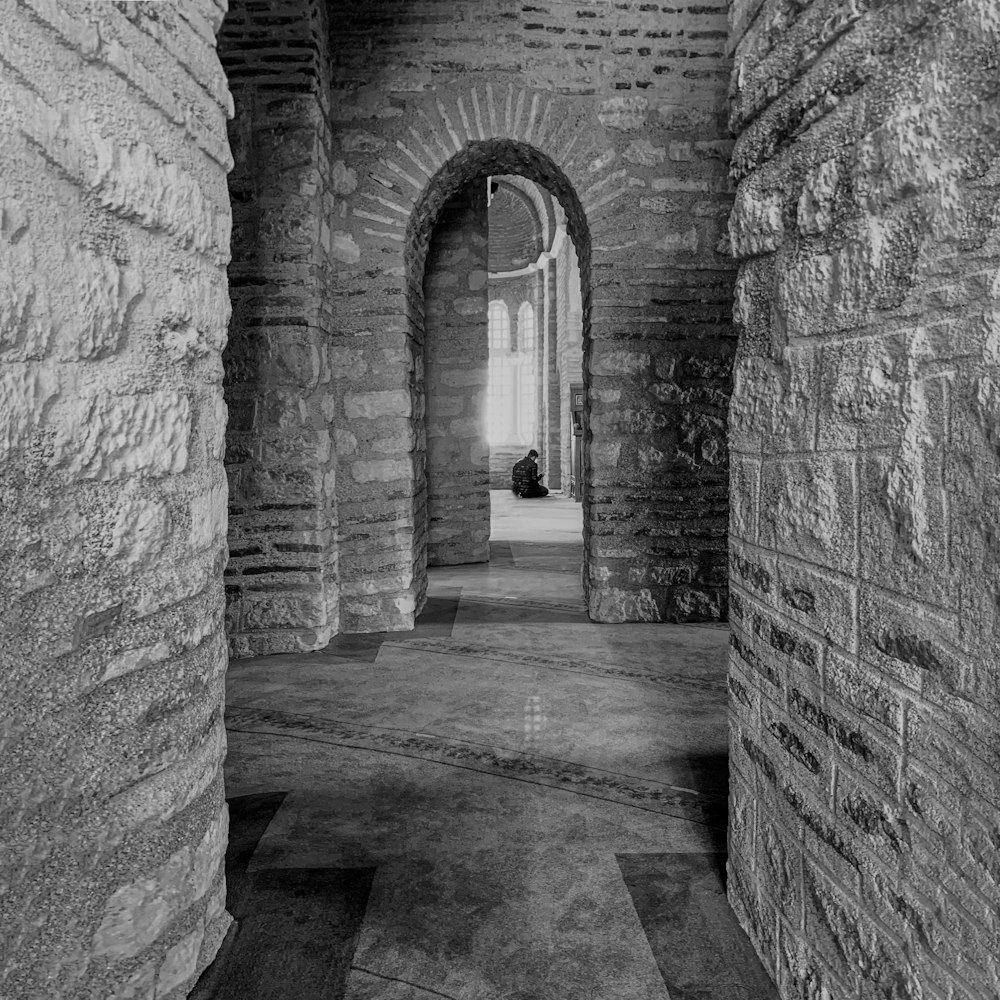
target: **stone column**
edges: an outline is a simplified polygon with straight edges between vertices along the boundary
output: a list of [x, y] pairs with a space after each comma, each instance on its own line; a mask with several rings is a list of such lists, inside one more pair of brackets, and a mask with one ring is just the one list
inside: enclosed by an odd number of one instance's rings
[[558, 284], [558, 263], [556, 259], [547, 260], [543, 272], [543, 279], [545, 283], [545, 352], [541, 377], [545, 386], [545, 404], [543, 445], [546, 477], [545, 483], [552, 490], [561, 489], [561, 439], [560, 416], [560, 390], [557, 360], [558, 348], [558, 313], [559, 307]]
[[488, 376], [488, 297], [487, 244], [488, 222], [485, 182], [472, 182], [445, 205], [433, 234], [427, 258], [424, 283], [425, 305], [425, 421], [427, 441], [427, 476], [428, 566], [488, 561], [489, 555], [490, 512], [489, 495], [489, 448], [484, 427]]
[[[997, 10], [993, 0], [946, 4], [912, 0], [879, 6], [833, 35], [819, 21], [800, 34], [775, 32], [743, 3], [731, 7], [737, 57], [732, 124], [739, 135], [732, 174], [739, 182], [729, 233], [740, 265], [734, 315], [740, 334], [730, 414], [731, 482], [730, 809], [728, 894], [733, 908], [784, 997], [1000, 997], [995, 919], [1000, 881], [1000, 746], [996, 738], [1000, 683], [1000, 382], [1000, 223], [997, 216]], [[849, 75], [861, 51], [875, 55], [851, 97], [864, 119], [839, 108], [813, 119], [810, 93], [829, 92], [830, 72]]]
[[227, 438], [227, 468], [230, 486], [230, 545], [227, 572], [227, 621], [231, 649], [236, 656], [322, 648], [337, 631], [339, 594], [333, 477], [335, 458], [330, 424], [335, 404], [327, 391], [331, 378], [327, 347], [331, 332], [327, 285], [334, 266], [329, 222], [335, 197], [355, 182], [341, 165], [330, 163], [328, 71], [325, 45], [312, 46], [313, 37], [325, 38], [325, 8], [315, 0], [277, 0], [264, 6], [233, 0], [220, 37], [221, 58], [233, 81], [235, 117], [230, 128], [235, 164], [229, 183], [234, 207], [233, 260], [230, 269], [234, 310], [225, 357], [227, 403], [230, 419]]
[[[544, 448], [547, 405], [547, 385], [544, 377], [545, 367], [547, 317], [549, 309], [545, 271], [546, 263], [542, 259], [533, 275], [534, 285], [533, 292], [536, 326], [534, 367], [535, 371], [536, 406], [536, 438], [530, 445], [544, 452]], [[546, 471], [544, 464], [547, 456], [542, 454], [542, 472]]]
[[0, 643], [0, 842], [4, 951], [0, 969], [0, 995], [9, 998], [181, 998], [214, 956], [232, 920], [225, 910], [224, 692], [223, 569], [227, 544], [221, 349], [230, 307], [226, 278], [231, 218], [225, 175], [232, 164], [224, 127], [230, 99], [214, 47], [221, 10], [208, 0], [158, 4], [52, 4], [27, 0], [5, 6], [0, 40], [3, 134], [0, 152]]

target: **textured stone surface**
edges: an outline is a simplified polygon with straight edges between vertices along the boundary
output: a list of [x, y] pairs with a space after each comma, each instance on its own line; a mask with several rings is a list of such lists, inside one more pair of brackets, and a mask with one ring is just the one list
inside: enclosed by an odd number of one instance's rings
[[231, 921], [222, 904], [225, 807], [222, 795], [222, 675], [226, 665], [221, 576], [226, 544], [221, 351], [230, 310], [226, 279], [231, 218], [224, 174], [232, 166], [224, 127], [231, 103], [213, 41], [223, 12], [209, 0], [184, 0], [165, 6], [21, 0], [5, 7], [0, 43], [0, 102], [4, 139], [0, 146], [0, 537], [0, 634], [4, 635], [0, 689], [0, 922], [5, 930], [0, 995], [13, 998], [179, 997], [213, 956]]
[[488, 361], [487, 313], [489, 294], [487, 275], [488, 222], [486, 180], [478, 180], [456, 195], [443, 209], [429, 247], [424, 278], [424, 423], [426, 432], [427, 528], [427, 565], [475, 563], [489, 560], [490, 509], [489, 498], [489, 453], [485, 422]]
[[734, 2], [734, 174], [740, 185], [730, 223], [732, 246], [741, 259], [735, 312], [741, 339], [731, 411], [731, 809], [729, 894], [732, 904], [786, 998], [988, 999], [998, 996], [998, 758], [992, 737], [1000, 709], [997, 544], [998, 497], [996, 308], [1000, 239], [997, 231], [1000, 25], [994, 4], [980, 0], [802, 4]]
[[[315, 0], [281, 0], [267, 4], [233, 3], [219, 35], [220, 53], [233, 90], [236, 112], [229, 129], [236, 163], [229, 184], [234, 207], [233, 263], [230, 267], [233, 313], [226, 355], [226, 401], [229, 408], [226, 463], [230, 486], [230, 558], [227, 568], [227, 632], [235, 655], [262, 654], [324, 647], [339, 626], [339, 574], [336, 539], [338, 515], [335, 491], [336, 429], [340, 424], [332, 410], [337, 362], [329, 350], [332, 319], [327, 285], [335, 268], [358, 261], [360, 252], [350, 233], [342, 231], [334, 211], [338, 197], [357, 188], [357, 177], [342, 160], [329, 161], [329, 49], [314, 42], [327, 34], [325, 5]], [[388, 469], [375, 464], [367, 470], [367, 482], [386, 482]], [[382, 401], [358, 399], [357, 406], [380, 406]]]

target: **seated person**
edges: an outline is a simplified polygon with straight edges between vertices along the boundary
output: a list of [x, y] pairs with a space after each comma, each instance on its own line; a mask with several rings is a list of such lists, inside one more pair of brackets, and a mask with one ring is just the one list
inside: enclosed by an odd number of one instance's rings
[[514, 465], [512, 472], [512, 491], [520, 498], [538, 498], [548, 496], [549, 490], [539, 484], [543, 474], [539, 473], [536, 461], [538, 454], [537, 450], [531, 449], [528, 454]]

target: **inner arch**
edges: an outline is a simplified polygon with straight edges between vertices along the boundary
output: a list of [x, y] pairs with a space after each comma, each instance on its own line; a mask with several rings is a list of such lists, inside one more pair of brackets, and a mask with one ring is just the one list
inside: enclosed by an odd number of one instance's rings
[[[473, 370], [478, 363], [486, 373], [488, 290], [483, 286], [481, 310], [467, 300], [464, 326], [469, 333], [458, 373], [448, 371], [443, 377], [452, 381], [447, 407], [435, 408], [434, 390], [443, 381], [435, 338], [455, 342], [455, 328], [464, 324], [455, 316], [450, 323], [433, 290], [435, 278], [433, 254], [442, 253], [473, 268], [468, 248], [457, 244], [462, 211], [471, 226], [484, 205], [487, 178], [502, 176], [532, 182], [549, 193], [561, 208], [579, 272], [579, 312], [583, 353], [580, 369], [585, 373], [590, 321], [590, 235], [585, 212], [573, 186], [553, 159], [530, 145], [506, 138], [471, 142], [439, 168], [417, 200], [407, 226], [405, 265], [408, 298], [407, 325], [414, 362], [414, 388], [419, 402], [414, 411], [414, 578], [420, 607], [425, 593], [429, 550], [431, 563], [479, 562], [488, 558], [490, 466], [485, 426], [480, 435], [486, 459], [480, 464], [481, 475], [471, 468], [464, 484], [457, 475], [455, 497], [440, 488], [429, 488], [429, 473], [459, 459], [446, 457], [449, 447], [454, 456], [466, 455], [478, 445], [468, 427], [474, 406], [458, 397], [454, 384], [476, 382]], [[553, 391], [549, 382], [549, 393], [538, 392], [539, 428], [547, 427], [546, 439], [562, 434], [562, 408], [558, 385]], [[544, 302], [555, 303], [555, 267], [543, 252], [539, 258], [539, 313]], [[577, 495], [583, 494], [585, 526], [587, 522], [586, 494], [581, 485], [588, 479], [589, 443], [585, 434], [578, 452]], [[440, 288], [442, 297], [464, 293], [473, 281], [471, 273], [455, 273], [458, 263], [446, 277], [448, 289]], [[553, 319], [552, 338], [540, 354], [539, 385], [546, 385], [549, 364], [555, 377], [555, 328]], [[561, 460], [557, 446], [552, 463], [544, 466], [550, 486], [561, 486]], [[460, 442], [446, 422], [445, 413], [469, 440]], [[518, 305], [512, 306], [511, 319], [515, 323]], [[426, 525], [425, 547], [419, 525]], [[475, 496], [467, 483], [475, 478]], [[436, 248], [428, 259], [433, 237]], [[535, 318], [540, 330], [545, 319]], [[486, 268], [485, 245], [481, 267]], [[481, 407], [485, 412], [485, 384]], [[452, 241], [442, 249], [441, 240]], [[584, 552], [588, 538], [584, 528]]]

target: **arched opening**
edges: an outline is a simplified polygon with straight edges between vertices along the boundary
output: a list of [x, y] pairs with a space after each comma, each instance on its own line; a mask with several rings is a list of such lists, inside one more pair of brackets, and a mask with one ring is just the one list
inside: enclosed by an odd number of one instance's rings
[[[590, 240], [583, 208], [566, 176], [551, 159], [529, 145], [509, 140], [472, 142], [442, 166], [418, 199], [409, 221], [405, 270], [409, 297], [408, 328], [414, 371], [414, 513], [413, 574], [418, 610], [425, 596], [427, 565], [482, 562], [489, 558], [490, 508], [488, 487], [510, 489], [510, 466], [534, 446], [542, 452], [548, 483], [558, 491], [562, 477], [561, 438], [573, 428], [561, 415], [569, 404], [569, 383], [561, 389], [557, 375], [556, 300], [559, 275], [554, 249], [562, 237], [578, 271], [577, 290], [580, 359], [576, 371], [582, 383], [582, 353], [588, 340]], [[528, 278], [531, 290], [503, 298], [494, 287], [494, 253], [483, 229], [479, 238], [467, 227], [464, 244], [458, 235], [460, 218], [471, 227], [482, 224], [484, 207], [500, 190], [540, 234], [538, 246], [518, 249], [529, 265], [511, 272]], [[586, 463], [586, 387], [581, 385], [580, 463]], [[532, 200], [533, 184], [547, 192], [540, 209]], [[501, 448], [513, 449], [496, 464], [489, 453]], [[548, 194], [558, 209], [543, 208]], [[509, 176], [521, 186], [500, 182]], [[515, 253], [511, 263], [523, 263]]]

